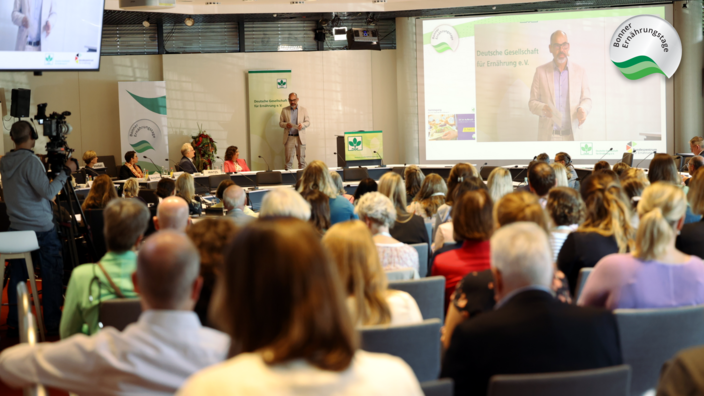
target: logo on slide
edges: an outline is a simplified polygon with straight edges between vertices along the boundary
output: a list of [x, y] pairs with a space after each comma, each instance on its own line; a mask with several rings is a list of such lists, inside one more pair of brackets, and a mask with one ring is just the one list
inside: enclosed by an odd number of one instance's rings
[[363, 151], [362, 137], [360, 136], [356, 136], [352, 137], [348, 137], [348, 151]]
[[431, 45], [439, 54], [449, 50], [456, 51], [459, 45], [459, 37], [455, 28], [451, 25], [443, 24], [434, 29], [431, 36]]
[[627, 153], [633, 153], [633, 149], [634, 150], [637, 143], [634, 141], [632, 141], [627, 143], [626, 150]]
[[660, 73], [669, 78], [674, 74], [680, 63], [682, 55], [682, 45], [678, 34], [670, 23], [658, 17], [651, 15], [639, 15], [631, 18], [622, 23], [616, 30], [611, 38], [610, 55], [612, 61], [625, 77], [631, 80], [636, 80], [655, 73]]
[[155, 122], [148, 119], [142, 119], [137, 121], [130, 127], [128, 135], [128, 142], [133, 149], [140, 154], [149, 150], [155, 150], [154, 146], [160, 137], [161, 139], [162, 134], [160, 129]]
[[287, 79], [277, 79], [277, 88], [279, 89], [283, 89], [287, 88]]
[[582, 142], [584, 143], [580, 143], [580, 154], [583, 155], [593, 155], [593, 143], [589, 142]]
[[79, 60], [80, 54], [77, 53], [74, 59], [75, 61], [75, 63], [79, 63]]
[[52, 65], [54, 60], [53, 54], [50, 53], [46, 55], [45, 60], [45, 65]]

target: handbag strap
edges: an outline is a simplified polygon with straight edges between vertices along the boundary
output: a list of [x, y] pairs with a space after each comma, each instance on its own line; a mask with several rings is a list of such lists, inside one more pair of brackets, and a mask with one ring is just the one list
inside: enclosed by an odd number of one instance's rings
[[96, 263], [101, 270], [110, 284], [118, 298], [125, 298], [124, 294], [122, 293], [120, 289], [114, 282], [100, 262]]

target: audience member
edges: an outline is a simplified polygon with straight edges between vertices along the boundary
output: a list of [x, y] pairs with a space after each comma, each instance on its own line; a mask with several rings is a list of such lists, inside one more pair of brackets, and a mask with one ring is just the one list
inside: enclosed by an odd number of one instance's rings
[[546, 163], [539, 162], [529, 169], [529, 186], [531, 191], [538, 196], [540, 204], [544, 209], [547, 202], [547, 196], [550, 190], [556, 186], [556, 177], [554, 169]]
[[487, 180], [487, 187], [493, 202], [497, 202], [506, 194], [513, 192], [513, 186], [512, 177], [510, 171], [505, 168], [497, 167], [491, 171]]
[[194, 309], [200, 321], [203, 326], [213, 327], [208, 317], [208, 312], [213, 292], [217, 278], [222, 275], [224, 257], [223, 253], [226, 247], [232, 239], [237, 231], [237, 225], [222, 218], [208, 216], [196, 223], [187, 230], [186, 234], [199, 252], [200, 256], [200, 275], [203, 279], [203, 283], [200, 294]]
[[338, 194], [342, 196], [352, 203], [354, 203], [354, 196], [347, 193], [344, 187], [341, 175], [336, 171], [330, 171], [331, 179], [334, 185], [338, 192]]
[[223, 195], [225, 190], [231, 186], [235, 185], [235, 182], [230, 179], [225, 179], [220, 182], [216, 190], [216, 197], [220, 202], [211, 206], [211, 207], [216, 208], [224, 208]]
[[566, 167], [567, 176], [568, 180], [568, 186], [572, 188], [579, 189], [578, 175], [572, 163], [571, 157], [568, 153], [564, 152], [560, 152], [555, 155], [554, 163], [560, 163]]
[[144, 178], [144, 173], [142, 169], [138, 164], [138, 154], [134, 151], [129, 151], [124, 154], [125, 163], [120, 169], [118, 177], [121, 180], [126, 180], [133, 177], [140, 179]]
[[181, 148], [181, 152], [182, 156], [181, 160], [179, 162], [179, 167], [182, 171], [186, 173], [191, 174], [198, 172], [197, 168], [193, 162], [193, 158], [195, 157], [195, 151], [193, 147], [192, 147], [190, 143], [184, 143]]
[[434, 258], [432, 269], [432, 276], [445, 276], [445, 309], [447, 309], [452, 294], [458, 282], [466, 275], [471, 272], [488, 270], [490, 266], [489, 240], [494, 230], [492, 215], [493, 209], [493, 203], [487, 190], [479, 190], [466, 192], [455, 200], [452, 220], [455, 237], [454, 239], [463, 241], [462, 247], [439, 255]]
[[188, 204], [180, 197], [173, 196], [171, 197], [164, 198], [157, 208], [157, 214], [153, 219], [154, 225], [156, 230], [171, 230], [181, 232], [185, 232], [191, 221], [189, 217], [189, 211]]
[[89, 150], [84, 153], [82, 158], [85, 164], [83, 171], [86, 175], [86, 176], [97, 177], [100, 175], [98, 172], [93, 169], [98, 160], [98, 157], [96, 152], [92, 150]]
[[249, 172], [250, 170], [247, 165], [245, 160], [239, 158], [239, 152], [238, 147], [234, 146], [229, 146], [226, 150], [224, 163], [223, 166], [223, 171], [227, 173]]
[[[461, 242], [454, 239], [455, 235], [453, 226], [452, 217], [450, 216], [448, 221], [442, 224], [438, 225], [434, 235], [434, 241], [431, 247], [432, 252], [436, 252], [441, 249], [447, 244], [451, 244], [455, 242]], [[471, 176], [464, 180], [454, 191], [454, 199], [469, 191], [473, 191], [481, 189], [488, 191], [488, 189], [484, 183], [480, 178]], [[439, 217], [436, 216], [435, 221], [439, 221]]]
[[623, 182], [630, 179], [635, 179], [641, 182], [646, 187], [651, 184], [644, 170], [639, 168], [630, 168], [622, 173], [621, 178], [620, 176], [620, 181]]
[[379, 192], [389, 198], [394, 205], [396, 214], [395, 219], [390, 228], [391, 237], [405, 244], [425, 243], [430, 244], [430, 237], [423, 218], [407, 211], [407, 204], [405, 183], [399, 175], [393, 172], [388, 172], [381, 177], [379, 183]]
[[569, 234], [558, 255], [557, 266], [566, 276], [571, 293], [574, 294], [578, 275], [581, 269], [592, 267], [605, 256], [610, 254], [627, 252], [632, 245], [632, 240], [634, 233], [631, 223], [631, 207], [618, 181], [611, 175], [604, 173], [597, 173], [586, 178], [581, 186], [581, 193], [585, 206], [585, 220], [576, 231]]
[[318, 190], [324, 194], [329, 198], [330, 214], [330, 219], [331, 225], [336, 223], [353, 219], [358, 219], [354, 212], [354, 206], [343, 196], [339, 195], [337, 188], [332, 181], [328, 168], [322, 161], [316, 160], [310, 163], [304, 168], [300, 179], [301, 183], [298, 191], [302, 193], [307, 190]]
[[410, 165], [405, 168], [404, 173], [404, 180], [406, 187], [406, 191], [407, 197], [410, 201], [414, 201], [418, 192], [420, 191], [425, 178], [425, 176], [419, 166], [415, 165]]
[[224, 191], [222, 200], [224, 207], [227, 211], [227, 217], [233, 221], [238, 227], [242, 227], [254, 220], [254, 217], [248, 215], [244, 212], [246, 196], [245, 191], [240, 187], [233, 184]]
[[603, 307], [610, 309], [631, 308], [664, 308], [704, 304], [704, 261], [696, 256], [690, 256], [679, 251], [675, 246], [676, 237], [683, 225], [687, 204], [684, 193], [681, 189], [667, 182], [657, 182], [646, 188], [638, 207], [640, 222], [633, 252], [629, 253], [608, 255], [598, 262], [588, 279], [579, 300], [580, 305]]
[[626, 171], [632, 167], [623, 162], [619, 162], [615, 164], [614, 165], [612, 169], [616, 174], [617, 174], [619, 178], [621, 178], [625, 171]]
[[139, 197], [140, 186], [138, 181], [134, 178], [130, 178], [125, 181], [123, 188], [123, 194], [124, 198], [133, 198], [140, 201], [146, 205], [146, 201], [143, 198]]
[[234, 340], [229, 352], [230, 360], [205, 370], [190, 378], [177, 395], [260, 395], [304, 393], [308, 395], [394, 394], [419, 396], [423, 394], [412, 370], [399, 358], [358, 350], [358, 343], [352, 320], [345, 306], [345, 296], [334, 266], [329, 260], [311, 226], [297, 219], [262, 219], [239, 232], [225, 254], [224, 272], [217, 284], [211, 309], [212, 317]]
[[330, 253], [333, 260], [336, 264], [342, 287], [347, 296], [347, 304], [354, 322], [358, 325], [407, 325], [421, 322], [423, 318], [416, 302], [407, 292], [387, 289], [387, 278], [379, 261], [379, 256], [371, 234], [362, 221], [350, 221], [337, 224], [330, 229], [322, 239], [322, 244]]
[[174, 196], [176, 191], [176, 185], [174, 180], [169, 178], [161, 178], [157, 184], [156, 194], [161, 204], [162, 200], [170, 196]]
[[355, 191], [354, 197], [353, 201], [355, 205], [358, 200], [365, 194], [369, 192], [374, 192], [378, 190], [378, 186], [376, 181], [371, 178], [366, 178], [360, 181]]
[[688, 172], [690, 176], [690, 177], [685, 180], [685, 185], [689, 186], [689, 184], [691, 180], [693, 175], [696, 171], [704, 166], [704, 157], [700, 156], [693, 156], [689, 161], [687, 167], [688, 165]]
[[433, 173], [427, 176], [424, 180], [420, 189], [413, 200], [407, 208], [408, 213], [412, 213], [421, 217], [427, 222], [432, 222], [439, 207], [445, 203], [447, 191], [447, 187], [445, 181], [438, 175]]
[[550, 239], [553, 253], [553, 259], [556, 263], [558, 255], [565, 241], [569, 234], [577, 229], [584, 216], [584, 204], [580, 195], [576, 190], [568, 187], [556, 187], [549, 192], [548, 196], [546, 210], [551, 218], [553, 227], [552, 227]]
[[260, 217], [293, 217], [305, 221], [309, 221], [311, 214], [311, 209], [309, 204], [305, 201], [301, 195], [294, 190], [286, 188], [277, 188], [271, 190], [264, 196], [260, 210]]
[[103, 210], [104, 226], [103, 231], [107, 252], [96, 264], [81, 265], [73, 269], [66, 291], [63, 312], [60, 325], [60, 333], [62, 340], [77, 333], [94, 334], [103, 326], [99, 326], [99, 310], [102, 301], [117, 298], [137, 298], [130, 275], [137, 269], [137, 255], [134, 250], [141, 242], [148, 225], [150, 215], [146, 206], [134, 200], [128, 199], [114, 199]]
[[600, 171], [605, 170], [611, 170], [611, 166], [607, 161], [601, 160], [603, 161], [600, 161], [595, 164], [594, 165], [592, 174], [594, 174]]
[[[396, 210], [391, 200], [380, 192], [365, 193], [356, 206], [356, 211], [361, 219], [370, 230], [378, 250], [381, 264], [385, 271], [410, 268], [418, 271], [419, 267], [419, 259], [417, 251], [412, 247], [393, 238], [388, 229], [394, 224], [396, 217]], [[405, 195], [405, 189], [403, 191]]]
[[[704, 259], [704, 221], [700, 221], [687, 224], [683, 226], [681, 231], [676, 240], [676, 248], [686, 254], [693, 255]], [[693, 176], [689, 186], [689, 190], [687, 194], [687, 199], [693, 213], [697, 215], [704, 215], [704, 171], [696, 171]]]
[[623, 191], [628, 199], [632, 210], [631, 225], [634, 230], [637, 230], [639, 226], [639, 219], [637, 211], [637, 207], [646, 186], [643, 182], [635, 178], [628, 178], [621, 181], [621, 184]]
[[[465, 163], [457, 163], [451, 170], [447, 180], [447, 192], [445, 204], [440, 207], [437, 214], [438, 219], [435, 221], [436, 227], [450, 220], [450, 213], [453, 200], [455, 196], [455, 189], [466, 179], [470, 177], [479, 177], [478, 173], [472, 164]], [[436, 232], [433, 229], [433, 234]]]
[[191, 174], [184, 172], [176, 179], [176, 196], [185, 200], [189, 208], [189, 215], [200, 215], [202, 212], [202, 208], [201, 203], [195, 200], [196, 196], [195, 192], [194, 179]]
[[[675, 163], [673, 157], [667, 154], [661, 153], [655, 155], [650, 163], [648, 174], [648, 178], [651, 184], [660, 181], [669, 182], [684, 189], [685, 196], [688, 192], [688, 187], [684, 185], [683, 181], [678, 171]], [[685, 224], [701, 221], [702, 216], [692, 213], [691, 209], [688, 205], [685, 218]]]
[[617, 323], [611, 312], [561, 303], [551, 295], [550, 288], [553, 277], [553, 266], [548, 238], [537, 224], [517, 223], [499, 229], [491, 239], [491, 262], [497, 302], [495, 311], [485, 313], [474, 319], [462, 322], [454, 331], [450, 345], [445, 355], [441, 377], [453, 378], [455, 395], [486, 395], [490, 377], [499, 374], [527, 374], [594, 369], [622, 364]]
[[7, 349], [0, 354], [0, 379], [12, 387], [24, 387], [40, 384], [78, 394], [93, 394], [97, 392], [106, 395], [141, 394], [173, 394], [182, 386], [186, 379], [199, 370], [219, 362], [226, 357], [229, 341], [226, 335], [211, 329], [203, 328], [193, 310], [202, 285], [202, 279], [199, 275], [198, 252], [185, 235], [164, 230], [148, 238], [140, 250], [137, 260], [137, 270], [132, 276], [135, 291], [141, 296], [142, 313], [138, 322], [130, 325], [122, 333], [109, 326], [91, 337], [79, 334], [56, 343], [22, 344]]
[[680, 351], [667, 364], [663, 365], [662, 371], [656, 394], [659, 396], [674, 396], [697, 395], [704, 394], [704, 384], [701, 379], [704, 378], [704, 347], [695, 347]]
[[308, 202], [311, 208], [311, 216], [309, 220], [319, 234], [320, 236], [324, 235], [331, 225], [330, 218], [329, 198], [324, 194], [318, 190], [307, 190], [302, 193], [302, 197]]
[[704, 146], [703, 141], [704, 143], [704, 138], [703, 138], [699, 136], [694, 136], [690, 141], [690, 149], [692, 153], [696, 156], [697, 155], [701, 155]]
[[550, 163], [550, 159], [549, 155], [545, 153], [541, 153], [535, 157], [535, 161], [545, 163], [549, 165]]
[[116, 190], [110, 176], [104, 174], [97, 177], [93, 182], [87, 196], [82, 205], [82, 210], [102, 209], [113, 199], [118, 198]]

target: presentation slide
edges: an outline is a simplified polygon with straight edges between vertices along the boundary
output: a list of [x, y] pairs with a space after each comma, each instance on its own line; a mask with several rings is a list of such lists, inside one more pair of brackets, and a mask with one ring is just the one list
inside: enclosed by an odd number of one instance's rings
[[0, 70], [99, 70], [104, 0], [2, 0], [0, 6]]
[[421, 158], [430, 161], [530, 159], [543, 151], [551, 156], [564, 150], [576, 159], [620, 159], [623, 153], [637, 150], [636, 158], [642, 158], [653, 151], [666, 152], [666, 76], [657, 73], [637, 80], [627, 79], [611, 61], [609, 55], [610, 38], [621, 23], [636, 15], [652, 15], [665, 18], [665, 6], [631, 8], [426, 20], [422, 21], [422, 86], [420, 99], [424, 105], [421, 133]]

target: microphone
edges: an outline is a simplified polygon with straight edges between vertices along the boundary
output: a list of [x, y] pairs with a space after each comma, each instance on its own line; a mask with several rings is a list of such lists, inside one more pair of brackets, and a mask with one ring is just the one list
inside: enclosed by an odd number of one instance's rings
[[255, 180], [253, 180], [247, 176], [241, 173], [237, 173], [237, 175], [243, 177], [249, 181], [254, 185], [252, 189], [253, 190], [259, 190], [259, 188]]
[[380, 154], [376, 151], [373, 151], [373, 153], [377, 154], [377, 155], [379, 158], [381, 162], [381, 164], [377, 167], [380, 168], [385, 168], [386, 166], [384, 164], [383, 159]]
[[143, 158], [147, 159], [156, 167], [154, 168], [161, 169], [162, 175], [164, 172], [163, 167], [159, 166], [156, 165], [153, 160], [145, 155], [144, 154]]
[[[658, 150], [654, 150], [650, 153], [638, 163], [635, 167], [636, 168], [638, 168], [641, 163], [651, 155], [652, 155], [658, 152], [656, 151]], [[637, 150], [634, 150], [634, 154], [636, 151]]]
[[486, 162], [480, 167], [479, 174], [481, 179], [481, 172], [483, 168], [483, 167], [487, 166], [488, 162]]
[[259, 154], [258, 158], [263, 159], [267, 165], [267, 172], [270, 172], [271, 170], [270, 166], [269, 166], [268, 162], [265, 158], [260, 155]]
[[338, 156], [338, 158], [342, 160], [343, 166], [343, 168], [347, 168], [348, 166], [347, 167], [347, 162], [345, 160], [341, 155], [336, 152], [333, 153]]
[[597, 162], [601, 161], [605, 156], [613, 150], [613, 148], [610, 148]]

